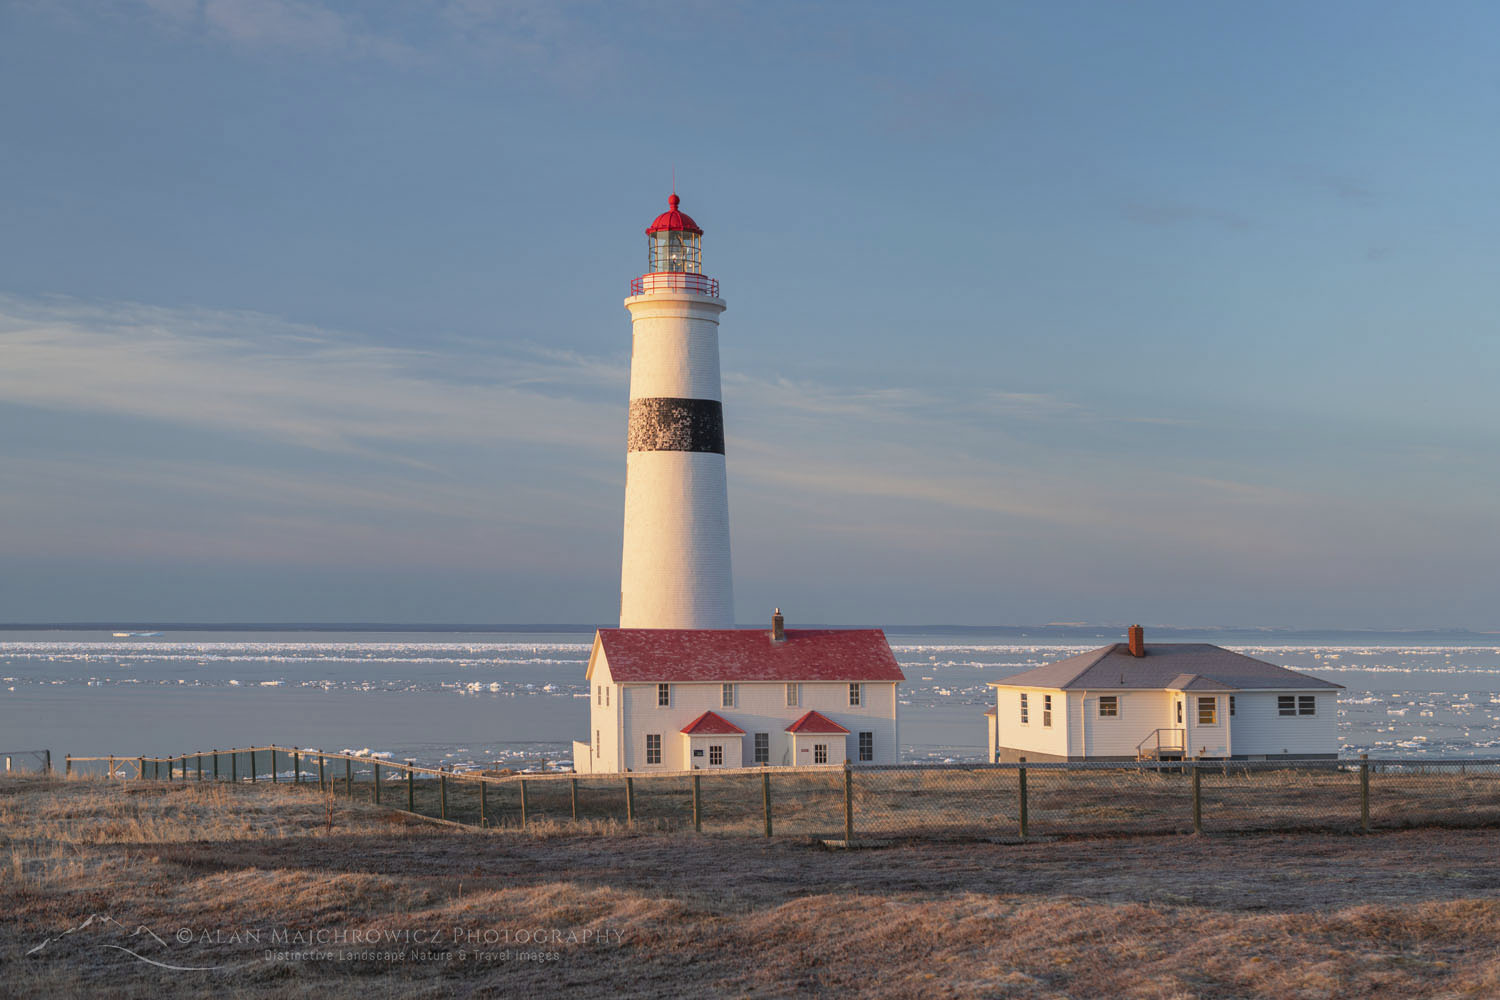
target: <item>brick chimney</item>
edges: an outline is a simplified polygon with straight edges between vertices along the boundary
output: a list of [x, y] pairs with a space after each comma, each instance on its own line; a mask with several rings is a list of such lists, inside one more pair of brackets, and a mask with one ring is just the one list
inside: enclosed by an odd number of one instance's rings
[[1130, 654], [1135, 657], [1142, 657], [1146, 655], [1144, 640], [1144, 632], [1141, 625], [1131, 625], [1128, 630], [1128, 645]]
[[779, 608], [776, 608], [772, 617], [771, 636], [772, 642], [785, 642], [784, 618]]

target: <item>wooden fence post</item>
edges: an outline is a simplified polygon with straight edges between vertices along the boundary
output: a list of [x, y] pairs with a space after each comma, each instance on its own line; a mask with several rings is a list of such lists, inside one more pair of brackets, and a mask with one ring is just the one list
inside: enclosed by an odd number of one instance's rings
[[276, 756], [276, 750], [274, 746], [269, 749], [269, 753], [271, 776], [271, 781], [274, 783], [278, 782], [278, 778]]
[[483, 828], [488, 827], [487, 816], [487, 781], [482, 776], [479, 781], [479, 802], [480, 820], [479, 825]]
[[320, 753], [318, 757], [318, 777], [320, 794], [326, 791], [325, 782], [325, 756]]
[[[65, 754], [65, 777], [71, 777], [71, 754]], [[112, 757], [111, 760], [111, 777], [113, 772], [112, 763]]]
[[297, 751], [292, 751], [291, 756], [293, 768], [293, 776], [294, 784], [300, 784], [301, 753]]
[[353, 798], [352, 787], [352, 760], [346, 757], [345, 759], [346, 769], [346, 797]]
[[1371, 831], [1370, 818], [1369, 773], [1368, 753], [1361, 753], [1360, 776], [1361, 822], [1362, 831], [1367, 833]]
[[51, 751], [49, 749], [44, 750], [45, 760], [44, 765], [45, 773], [50, 776], [53, 772], [52, 763]]
[[200, 783], [203, 779], [203, 766], [202, 753], [198, 752], [196, 756], [196, 777]]
[[528, 800], [527, 802], [527, 786], [525, 778], [519, 779], [521, 817], [521, 825], [523, 829], [527, 826]]
[[625, 779], [626, 801], [626, 816], [628, 825], [633, 825], [634, 802], [633, 789], [633, 779], [628, 773]]
[[219, 751], [215, 747], [212, 753], [212, 775], [215, 782], [219, 781], [220, 775], [220, 768]]
[[762, 774], [763, 807], [764, 819], [764, 829], [766, 837], [772, 837], [772, 805], [770, 775], [768, 767]]
[[230, 752], [231, 782], [238, 784], [237, 769], [237, 763], [238, 751], [232, 749]]
[[381, 800], [380, 773], [380, 766], [378, 761], [372, 764], [373, 772], [373, 800], [376, 805], [380, 804]]
[[414, 803], [414, 771], [412, 767], [413, 761], [409, 758], [406, 762], [408, 812], [415, 812]]
[[1028, 835], [1028, 804], [1027, 771], [1025, 765], [1026, 758], [1023, 756], [1018, 758], [1018, 772], [1019, 816], [1019, 835], [1022, 840], [1026, 839]]
[[446, 773], [440, 773], [440, 818], [446, 820], [447, 818], [447, 804]]
[[852, 846], [853, 838], [853, 803], [852, 780], [852, 767], [847, 757], [844, 766], [844, 826], [846, 846]]
[[695, 832], [701, 833], [701, 800], [700, 775], [696, 770], [692, 777], [692, 813]]
[[578, 819], [578, 782], [577, 777], [570, 779], [570, 792], [572, 819], [575, 824]]
[[256, 752], [254, 748], [249, 749], [250, 779], [251, 783], [257, 783], [258, 771], [256, 760]]
[[1193, 833], [1202, 834], [1201, 801], [1201, 769], [1196, 759], [1192, 764], [1192, 811]]

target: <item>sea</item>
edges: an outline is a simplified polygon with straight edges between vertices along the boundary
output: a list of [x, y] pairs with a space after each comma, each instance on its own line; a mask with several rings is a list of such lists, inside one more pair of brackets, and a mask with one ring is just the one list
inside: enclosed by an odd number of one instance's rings
[[[0, 628], [0, 752], [48, 750], [54, 755], [163, 755], [266, 744], [336, 751], [358, 751], [429, 765], [557, 770], [570, 767], [571, 741], [587, 732], [589, 701], [584, 675], [592, 630], [566, 626], [446, 627], [149, 626]], [[1337, 716], [1341, 752], [1379, 757], [1500, 758], [1500, 634], [1467, 632], [1296, 632], [1279, 629], [1149, 629], [1150, 641], [1212, 642], [1343, 685]], [[891, 627], [886, 633], [908, 680], [900, 689], [901, 757], [910, 762], [963, 762], [984, 760], [985, 712], [993, 697], [987, 683], [1123, 638], [1123, 629], [1072, 625], [1039, 627]], [[117, 638], [116, 630], [159, 633]]]

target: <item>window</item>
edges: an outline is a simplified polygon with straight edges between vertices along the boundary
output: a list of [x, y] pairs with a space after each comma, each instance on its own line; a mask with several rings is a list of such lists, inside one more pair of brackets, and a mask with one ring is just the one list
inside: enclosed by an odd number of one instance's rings
[[607, 686], [604, 690], [605, 702], [605, 707], [609, 707], [610, 703], [610, 690]]
[[1293, 716], [1297, 714], [1296, 703], [1296, 697], [1291, 695], [1280, 695], [1277, 700], [1278, 708], [1278, 714], [1281, 716]]
[[1215, 697], [1198, 697], [1197, 719], [1198, 725], [1215, 725], [1217, 721], [1217, 705]]
[[657, 686], [657, 705], [660, 707], [668, 707], [670, 703], [670, 685], [667, 683], [659, 683]]
[[786, 686], [786, 703], [788, 707], [796, 707], [799, 703], [799, 685], [796, 683], [788, 683]]
[[723, 762], [723, 745], [711, 745], [709, 748], [709, 764], [712, 766], [722, 766]]
[[849, 706], [856, 707], [861, 705], [861, 684], [857, 683], [849, 683]]
[[826, 764], [828, 761], [827, 744], [815, 744], [814, 749], [814, 764]]
[[602, 706], [603, 702], [603, 693], [604, 689], [602, 685], [596, 689], [596, 706]]
[[755, 764], [765, 764], [769, 762], [769, 733], [754, 733], [754, 738], [753, 759]]
[[596, 757], [600, 756], [602, 752], [602, 736], [600, 730], [596, 729], [595, 748], [594, 752]]
[[1236, 700], [1234, 695], [1229, 695], [1229, 716], [1234, 717], [1236, 713]]
[[1099, 717], [1117, 717], [1119, 713], [1119, 707], [1118, 696], [1100, 696], [1099, 701]]
[[862, 762], [873, 762], [873, 732], [860, 732], [858, 735], [858, 759]]
[[1043, 695], [1043, 716], [1042, 723], [1044, 727], [1051, 727], [1052, 723], [1052, 695]]
[[1183, 704], [1180, 699], [1175, 702], [1175, 717], [1177, 726], [1181, 726], [1183, 723]]
[[1029, 723], [1028, 695], [1024, 692], [1020, 694], [1020, 723], [1024, 725]]
[[1312, 695], [1299, 695], [1298, 700], [1297, 715], [1316, 715], [1316, 698]]
[[661, 734], [646, 734], [646, 764], [660, 764], [662, 761], [661, 742]]
[[734, 703], [734, 683], [724, 683], [722, 686], [722, 694], [721, 701], [722, 707], [733, 707]]

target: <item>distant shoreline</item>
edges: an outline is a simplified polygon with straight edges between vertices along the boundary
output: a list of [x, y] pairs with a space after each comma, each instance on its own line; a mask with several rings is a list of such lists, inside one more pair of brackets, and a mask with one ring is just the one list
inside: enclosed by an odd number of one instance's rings
[[[591, 635], [599, 625], [574, 623], [508, 623], [272, 622], [222, 622], [98, 621], [70, 622], [0, 623], [0, 632], [163, 632], [170, 633], [251, 632], [471, 634], [566, 634]], [[1149, 636], [1172, 641], [1201, 641], [1219, 643], [1292, 642], [1388, 642], [1487, 643], [1500, 642], [1500, 632], [1459, 629], [1316, 629], [1273, 626], [1146, 626]], [[961, 625], [870, 625], [881, 628], [890, 636], [977, 636], [1016, 641], [1123, 641], [1124, 625]], [[809, 622], [802, 627], [842, 627]]]

